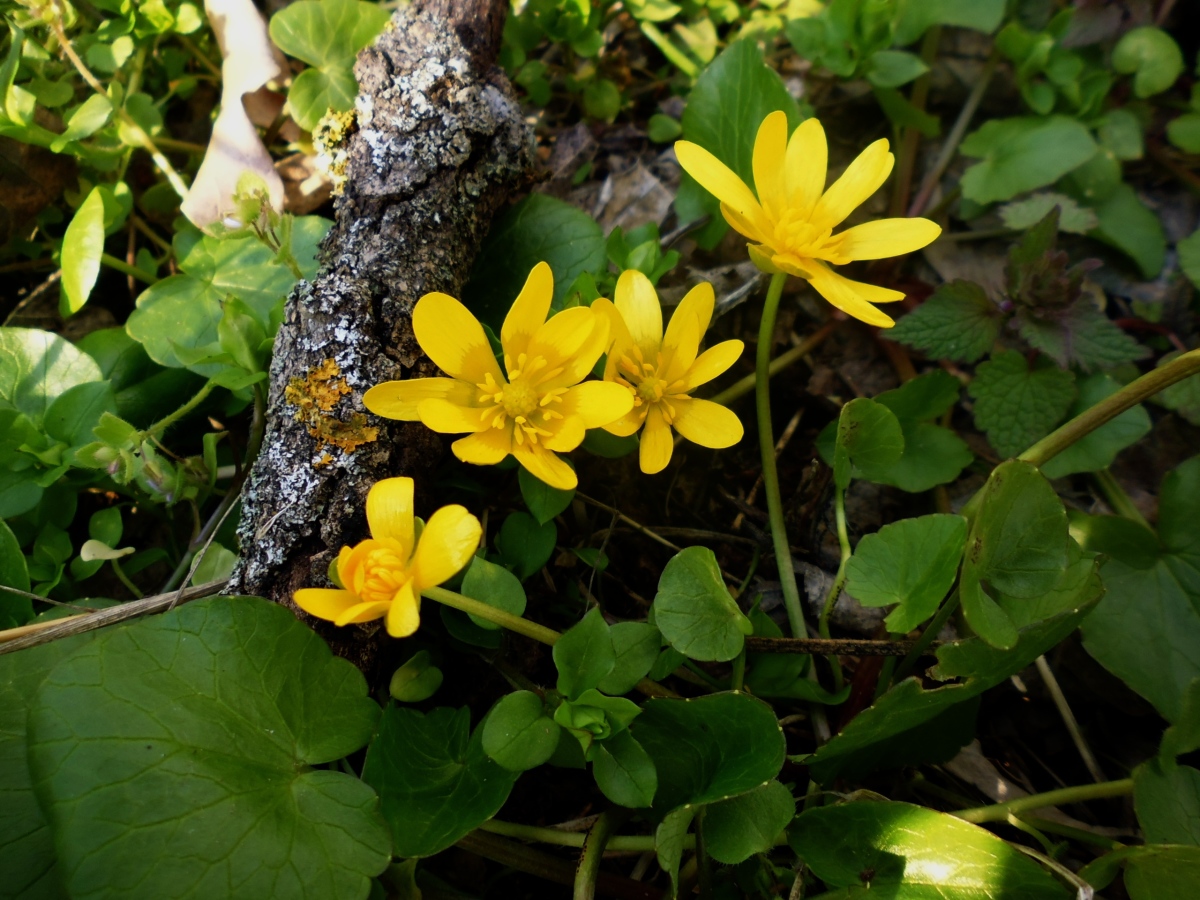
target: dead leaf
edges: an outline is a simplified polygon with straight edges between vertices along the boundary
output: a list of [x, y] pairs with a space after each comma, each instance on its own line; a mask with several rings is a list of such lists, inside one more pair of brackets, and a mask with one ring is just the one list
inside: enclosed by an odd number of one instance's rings
[[269, 38], [265, 20], [251, 0], [206, 0], [205, 8], [223, 53], [221, 106], [204, 159], [180, 211], [201, 229], [219, 221], [233, 208], [233, 195], [240, 176], [248, 169], [262, 177], [267, 184], [273, 207], [282, 211], [285, 193], [282, 181], [247, 112], [244, 97], [258, 90], [270, 80], [282, 78], [285, 71]]

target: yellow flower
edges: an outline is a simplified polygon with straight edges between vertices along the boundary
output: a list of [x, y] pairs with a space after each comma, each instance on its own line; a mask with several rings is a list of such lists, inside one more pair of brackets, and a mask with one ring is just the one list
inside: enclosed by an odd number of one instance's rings
[[640, 465], [643, 472], [653, 474], [667, 467], [673, 452], [672, 426], [682, 437], [708, 448], [725, 448], [738, 442], [744, 433], [741, 422], [731, 410], [710, 401], [691, 397], [692, 391], [726, 371], [743, 353], [742, 340], [725, 341], [698, 355], [700, 341], [709, 326], [715, 301], [712, 285], [701, 282], [686, 295], [673, 314], [664, 336], [660, 303], [652, 283], [640, 270], [625, 270], [618, 279], [614, 304], [604, 299], [597, 299], [591, 307], [609, 316], [614, 340], [606, 361], [605, 380], [624, 387], [633, 399], [633, 410], [605, 428], [615, 435], [628, 436], [644, 426], [640, 444]]
[[832, 305], [869, 324], [890, 327], [895, 322], [871, 304], [902, 300], [904, 293], [851, 280], [832, 271], [828, 264], [840, 265], [856, 260], [873, 260], [910, 253], [935, 241], [942, 229], [935, 223], [922, 218], [889, 218], [858, 225], [835, 235], [831, 231], [886, 182], [895, 161], [884, 138], [867, 147], [828, 190], [824, 190], [827, 171], [827, 144], [822, 125], [813, 117], [802, 123], [788, 140], [786, 115], [780, 110], [767, 116], [756, 135], [752, 163], [757, 196], [735, 173], [702, 147], [683, 140], [674, 145], [681, 166], [720, 201], [724, 217], [734, 229], [754, 242], [749, 247], [751, 257], [765, 272], [783, 272], [807, 279]]
[[479, 544], [482, 533], [480, 522], [463, 507], [454, 504], [437, 510], [419, 531], [413, 513], [413, 479], [405, 477], [380, 480], [368, 492], [366, 511], [371, 537], [352, 547], [342, 547], [336, 563], [340, 589], [301, 588], [294, 593], [295, 604], [311, 615], [342, 625], [385, 618], [388, 632], [394, 637], [410, 636], [419, 626], [420, 592], [448, 580], [470, 561]]
[[470, 434], [451, 445], [454, 453], [461, 461], [482, 465], [497, 464], [510, 454], [535, 477], [556, 489], [572, 489], [578, 484], [574, 471], [556, 453], [573, 451], [583, 440], [587, 429], [604, 427], [632, 409], [632, 397], [617, 385], [596, 381], [582, 383], [604, 351], [609, 334], [608, 319], [585, 306], [564, 310], [547, 320], [553, 293], [553, 276], [546, 262], [535, 266], [504, 321], [500, 336], [504, 360], [503, 373], [480, 323], [458, 300], [441, 293], [425, 294], [415, 306], [412, 319], [415, 335], [424, 352], [450, 377], [387, 382], [367, 390], [363, 403], [374, 413], [391, 419], [419, 420], [436, 432]]

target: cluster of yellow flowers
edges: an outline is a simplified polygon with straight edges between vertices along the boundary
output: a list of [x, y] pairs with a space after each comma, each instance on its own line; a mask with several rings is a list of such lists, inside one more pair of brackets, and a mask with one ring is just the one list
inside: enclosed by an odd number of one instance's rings
[[[650, 280], [638, 270], [624, 271], [617, 281], [614, 297], [549, 315], [555, 285], [548, 264], [535, 266], [501, 326], [502, 368], [481, 324], [460, 301], [441, 292], [424, 295], [413, 310], [413, 328], [423, 350], [447, 376], [388, 382], [372, 387], [364, 396], [365, 407], [383, 418], [422, 422], [435, 432], [467, 435], [452, 443], [453, 454], [466, 463], [494, 465], [510, 455], [545, 484], [564, 490], [577, 486], [575, 471], [558, 455], [578, 448], [588, 429], [602, 428], [621, 437], [641, 432], [640, 467], [645, 473], [660, 473], [671, 460], [675, 433], [707, 448], [725, 448], [740, 441], [744, 427], [731, 410], [691, 394], [730, 368], [743, 352], [743, 342], [733, 339], [699, 352], [715, 306], [711, 284], [696, 285], [679, 304], [664, 332], [660, 301]], [[683, 140], [674, 145], [680, 165], [719, 200], [728, 224], [751, 241], [748, 253], [761, 270], [804, 278], [835, 307], [869, 324], [888, 327], [895, 323], [873, 304], [903, 299], [902, 292], [854, 281], [832, 271], [829, 266], [899, 255], [922, 248], [938, 238], [940, 227], [924, 218], [886, 219], [855, 226], [834, 235], [832, 230], [885, 182], [895, 162], [885, 139], [871, 144], [826, 191], [827, 142], [820, 122], [809, 118], [789, 138], [786, 114], [775, 111], [760, 125], [753, 151], [754, 191], [709, 151]], [[459, 505], [440, 508], [422, 529], [413, 514], [413, 481], [394, 477], [375, 484], [366, 499], [371, 538], [342, 549], [336, 564], [338, 588], [297, 590], [294, 600], [307, 612], [340, 625], [384, 618], [392, 636], [409, 636], [418, 626], [421, 591], [446, 581], [467, 564], [478, 547], [482, 531], [479, 521]], [[585, 380], [604, 354], [608, 354], [601, 380]]]

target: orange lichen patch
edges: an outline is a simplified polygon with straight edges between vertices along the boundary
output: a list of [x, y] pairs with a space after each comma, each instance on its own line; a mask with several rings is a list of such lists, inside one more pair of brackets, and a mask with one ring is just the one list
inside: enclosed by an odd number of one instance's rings
[[[285, 400], [297, 408], [295, 418], [308, 424], [308, 433], [318, 441], [317, 450], [323, 450], [328, 446], [336, 447], [351, 454], [361, 445], [378, 440], [378, 428], [367, 425], [366, 415], [354, 412], [346, 422], [330, 414], [342, 397], [353, 391], [341, 374], [335, 359], [329, 358], [311, 368], [305, 376], [293, 378], [285, 389]], [[333, 462], [333, 457], [325, 451], [313, 467], [321, 468]]]

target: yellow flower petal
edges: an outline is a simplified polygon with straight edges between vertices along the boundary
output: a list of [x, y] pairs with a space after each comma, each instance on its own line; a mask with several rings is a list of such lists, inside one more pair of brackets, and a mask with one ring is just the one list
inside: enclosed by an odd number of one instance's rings
[[814, 288], [830, 303], [848, 314], [869, 324], [884, 327], [892, 327], [895, 321], [874, 306], [871, 302], [900, 299], [905, 295], [887, 289], [852, 281], [832, 271], [820, 264], [814, 264], [809, 279]]
[[753, 241], [762, 243], [772, 241], [772, 232], [770, 228], [764, 229], [759, 227], [752, 220], [741, 214], [725, 203], [721, 203], [720, 208], [723, 216], [732, 228]]
[[418, 629], [420, 622], [419, 612], [420, 608], [420, 598], [414, 591], [412, 581], [405, 583], [390, 604], [387, 614], [386, 627], [388, 632], [392, 637], [399, 638], [410, 636]]
[[[559, 452], [569, 452], [577, 448], [582, 442], [586, 434], [586, 428], [582, 418], [577, 415], [567, 415], [563, 419], [548, 423], [547, 429], [552, 432], [551, 436], [542, 438], [541, 443], [549, 450]], [[589, 382], [593, 384], [602, 384], [599, 382]]]
[[739, 340], [729, 340], [713, 346], [700, 355], [685, 374], [686, 391], [689, 392], [721, 375], [739, 359], [744, 350], [744, 343]]
[[427, 522], [418, 541], [410, 570], [415, 589], [419, 591], [438, 585], [452, 577], [470, 561], [478, 547], [482, 531], [479, 521], [460, 505], [450, 505], [437, 510]]
[[941, 227], [932, 221], [921, 218], [892, 218], [868, 222], [848, 229], [835, 237], [832, 243], [839, 262], [857, 260], [873, 260], [903, 255], [920, 249], [935, 241], [942, 231]]
[[361, 593], [366, 577], [366, 570], [363, 564], [367, 559], [373, 548], [379, 546], [373, 540], [365, 540], [360, 542], [347, 552], [343, 549], [339, 556], [338, 563], [339, 575], [345, 588], [357, 597]]
[[673, 422], [674, 429], [689, 441], [710, 448], [726, 448], [740, 441], [744, 432], [741, 421], [733, 411], [719, 404], [706, 400], [689, 398], [674, 402], [676, 416]]
[[774, 267], [791, 275], [806, 279], [810, 278], [810, 270], [812, 266], [812, 260], [801, 260], [790, 254], [777, 254], [772, 257], [771, 262]]
[[453, 378], [432, 377], [398, 381], [383, 382], [368, 389], [363, 398], [365, 407], [376, 415], [395, 420], [414, 421], [419, 420], [418, 405], [422, 400], [438, 398], [462, 405], [471, 403], [478, 392], [473, 385]]
[[505, 353], [512, 356], [514, 360], [526, 349], [535, 332], [545, 323], [553, 297], [554, 288], [552, 271], [547, 263], [541, 261], [531, 271], [522, 289], [509, 311], [502, 326], [501, 341]]
[[646, 275], [636, 269], [629, 269], [622, 272], [618, 279], [614, 293], [615, 306], [622, 318], [633, 342], [641, 351], [646, 360], [652, 362], [659, 350], [663, 339], [662, 310], [661, 305], [654, 287]]
[[298, 607], [314, 617], [334, 622], [341, 613], [359, 603], [357, 596], [348, 590], [317, 588], [304, 588], [294, 592], [293, 599]]
[[372, 537], [377, 540], [390, 539], [397, 541], [403, 549], [402, 559], [406, 560], [411, 555], [414, 541], [414, 518], [413, 507], [414, 484], [413, 479], [406, 477], [385, 478], [375, 483], [369, 490], [366, 505], [366, 514]]
[[707, 282], [701, 282], [693, 287], [680, 302], [672, 316], [664, 337], [664, 347], [677, 343], [672, 336], [677, 320], [682, 322], [681, 316], [690, 315], [696, 320], [701, 340], [708, 329], [715, 304], [715, 295], [712, 285]]
[[889, 175], [894, 164], [894, 157], [888, 150], [888, 140], [880, 139], [867, 147], [850, 165], [842, 175], [822, 196], [812, 213], [811, 222], [819, 228], [834, 228], [881, 187]]
[[632, 346], [632, 340], [623, 318], [611, 301], [606, 298], [599, 298], [591, 304], [592, 311], [607, 320], [609, 324], [609, 334], [605, 351], [608, 355], [606, 361], [604, 379], [611, 380], [615, 377], [621, 356]]
[[511, 452], [512, 428], [510, 423], [503, 428], [489, 428], [454, 442], [451, 447], [453, 453], [460, 461], [478, 465], [493, 465], [499, 463]]
[[571, 490], [577, 487], [578, 482], [574, 471], [559, 457], [541, 445], [532, 445], [527, 442], [521, 445], [514, 445], [512, 452], [517, 461], [531, 474], [549, 486], [562, 490]]
[[784, 179], [784, 165], [788, 142], [788, 125], [786, 113], [777, 111], [768, 115], [760, 125], [753, 148], [752, 167], [756, 193], [762, 207], [771, 218], [778, 219], [780, 211], [786, 203]]
[[663, 363], [658, 372], [658, 377], [669, 385], [682, 378], [695, 361], [699, 350], [700, 334], [696, 317], [685, 312], [682, 317], [677, 309], [670, 325], [675, 326], [678, 319], [678, 326], [671, 330], [671, 342], [664, 340], [662, 349]]
[[604, 427], [629, 413], [633, 407], [633, 396], [628, 388], [614, 382], [588, 381], [572, 387], [563, 395], [561, 409], [565, 416], [579, 416], [587, 429]]
[[485, 423], [483, 415], [485, 408], [457, 404], [447, 400], [435, 398], [422, 401], [418, 408], [421, 422], [427, 427], [436, 432], [452, 434], [459, 433], [472, 433], [484, 430], [491, 422]]
[[[576, 307], [558, 312], [537, 329], [527, 344], [527, 353], [530, 358], [541, 356], [546, 362], [545, 368], [531, 374], [537, 384], [561, 383], [565, 374], [570, 373], [573, 378], [568, 384], [577, 382], [587, 376], [602, 352], [607, 341], [608, 329], [607, 321], [587, 307]], [[599, 326], [601, 330], [599, 341], [594, 340], [594, 333]], [[558, 375], [547, 378], [554, 369], [564, 370]]]
[[340, 626], [377, 620], [387, 615], [392, 605], [392, 601], [374, 601], [360, 603], [346, 610], [335, 620], [335, 624]]
[[625, 437], [635, 434], [642, 426], [645, 420], [648, 407], [644, 404], [634, 408], [624, 416], [605, 426], [603, 430], [620, 437]]
[[789, 206], [806, 218], [816, 206], [824, 190], [827, 173], [827, 140], [821, 123], [815, 118], [810, 118], [801, 124], [792, 135], [788, 143], [785, 162], [785, 188]]
[[412, 318], [414, 332], [421, 347], [434, 363], [450, 376], [474, 384], [484, 383], [487, 373], [497, 380], [502, 377], [494, 354], [480, 323], [461, 302], [448, 295], [434, 292], [423, 296], [415, 306]]
[[673, 451], [673, 438], [670, 426], [666, 424], [658, 407], [654, 405], [647, 412], [644, 429], [641, 436], [639, 459], [641, 471], [648, 474], [654, 474], [663, 470], [670, 461]]
[[769, 232], [767, 220], [759, 203], [753, 193], [737, 175], [711, 153], [698, 145], [687, 141], [677, 141], [673, 147], [680, 165], [703, 187], [750, 222], [756, 229], [765, 234]]

